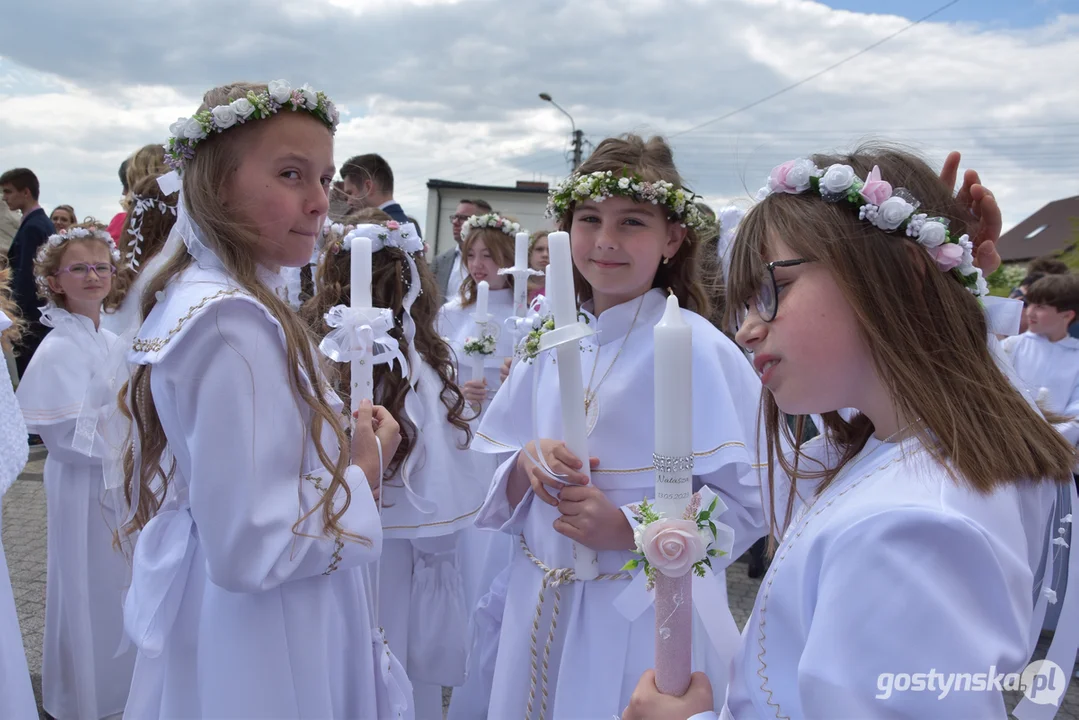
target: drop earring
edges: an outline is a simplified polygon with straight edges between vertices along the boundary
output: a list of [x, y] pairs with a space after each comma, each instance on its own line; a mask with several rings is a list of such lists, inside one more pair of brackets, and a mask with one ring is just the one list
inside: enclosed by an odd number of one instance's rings
[[666, 256], [664, 256], [662, 263], [664, 265], [668, 265], [669, 263], [670, 258]]

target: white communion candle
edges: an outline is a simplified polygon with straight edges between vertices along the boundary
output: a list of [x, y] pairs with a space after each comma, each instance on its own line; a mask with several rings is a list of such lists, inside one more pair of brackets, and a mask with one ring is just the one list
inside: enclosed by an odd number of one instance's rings
[[[372, 245], [369, 237], [355, 237], [351, 240], [350, 259], [350, 307], [355, 308], [371, 308], [372, 304], [371, 277], [372, 259]], [[350, 365], [351, 375], [351, 409], [355, 413], [363, 399], [373, 400], [373, 366], [369, 352], [366, 360], [353, 360]]]
[[528, 233], [521, 232], [515, 234], [515, 268], [520, 269], [528, 268], [528, 248], [530, 237]]
[[[656, 474], [655, 479], [655, 509], [669, 518], [681, 518], [692, 495], [692, 469], [689, 464], [692, 452], [692, 330], [683, 317], [676, 297], [672, 295], [667, 298], [665, 312], [654, 329], [654, 385]], [[682, 696], [688, 688], [692, 666], [692, 572], [675, 579], [657, 571], [655, 581], [655, 616], [656, 620], [655, 653], [656, 687], [664, 694]]]
[[523, 272], [528, 266], [528, 247], [530, 238], [528, 233], [517, 233], [515, 237], [515, 262], [514, 267], [516, 271], [513, 276], [514, 288], [514, 309], [516, 317], [524, 317], [527, 311], [528, 275]]
[[[581, 472], [590, 477], [590, 469], [584, 401], [584, 391], [579, 346], [576, 341], [557, 346], [557, 358], [563, 427], [563, 440], [570, 451], [582, 461]], [[572, 261], [569, 235], [565, 232], [555, 232], [548, 235], [550, 263], [547, 269], [548, 275], [555, 280], [552, 294], [549, 298], [557, 329], [577, 323], [577, 310], [572, 271]], [[580, 580], [594, 580], [598, 575], [598, 558], [595, 550], [574, 542], [575, 572]]]
[[[476, 308], [474, 313], [475, 327], [475, 339], [480, 341], [487, 330], [488, 312], [489, 286], [488, 281], [480, 281], [477, 285], [477, 295]], [[476, 352], [470, 358], [472, 380], [482, 380], [484, 376], [484, 364], [487, 356]]]
[[[676, 297], [672, 295], [667, 298], [666, 310], [654, 329], [655, 361], [654, 369], [655, 415], [655, 453], [659, 456], [671, 458], [686, 458], [692, 455], [692, 329], [684, 320]], [[692, 469], [667, 472], [657, 466], [655, 496], [657, 510], [672, 518], [682, 515], [692, 495]]]

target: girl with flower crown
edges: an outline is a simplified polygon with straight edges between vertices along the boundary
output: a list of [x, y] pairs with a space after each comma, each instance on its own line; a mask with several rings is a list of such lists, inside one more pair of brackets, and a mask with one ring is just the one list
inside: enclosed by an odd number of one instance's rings
[[[578, 172], [553, 192], [552, 209], [560, 228], [570, 232], [577, 295], [594, 334], [581, 347], [590, 458], [575, 458], [562, 443], [557, 364], [546, 356], [517, 362], [484, 417], [472, 448], [486, 453], [512, 453], [497, 471], [476, 525], [514, 534], [517, 551], [510, 571], [488, 717], [600, 718], [613, 716], [624, 708], [641, 673], [654, 662], [655, 617], [643, 587], [622, 570], [635, 546], [632, 505], [654, 496], [653, 328], [666, 308], [668, 289], [676, 295], [693, 332], [693, 383], [696, 396], [710, 399], [693, 407], [694, 487], [714, 489], [729, 509], [718, 519], [735, 530], [735, 551], [702, 580], [725, 607], [727, 601], [722, 567], [757, 539], [762, 522], [759, 487], [752, 471], [757, 442], [753, 431], [759, 385], [740, 350], [704, 318], [709, 304], [698, 282], [699, 240], [707, 225], [691, 194], [682, 184], [665, 141], [631, 136], [605, 139]], [[599, 580], [582, 581], [573, 574], [575, 542], [597, 551]], [[725, 665], [697, 620], [695, 667], [717, 670]], [[728, 615], [708, 628], [720, 637], [736, 641], [737, 629]], [[534, 461], [540, 452], [559, 478], [552, 478]], [[580, 471], [583, 461], [592, 463], [592, 484]]]
[[[16, 607], [2, 543], [0, 541], [0, 718], [34, 718], [37, 713]], [[0, 373], [0, 510], [4, 493], [10, 488], [23, 468], [28, 458], [27, 429], [12, 388], [10, 377], [7, 373]], [[22, 329], [17, 307], [11, 294], [9, 284], [11, 272], [8, 267], [0, 267], [0, 347], [7, 350], [19, 339]]]
[[113, 547], [112, 511], [106, 511], [102, 447], [94, 448], [88, 456], [73, 449], [78, 417], [93, 376], [104, 364], [116, 336], [101, 326], [101, 306], [111, 290], [118, 257], [109, 234], [93, 222], [72, 226], [62, 235], [53, 235], [40, 249], [34, 266], [40, 295], [46, 303], [41, 321], [52, 328], [34, 356], [16, 392], [28, 430], [41, 436], [48, 450], [44, 474], [48, 516], [48, 558], [42, 672], [42, 702], [47, 713], [56, 718], [102, 718], [123, 712], [135, 657], [132, 647], [116, 654], [123, 636], [122, 599], [127, 577], [126, 561]]
[[[460, 536], [471, 525], [486, 493], [467, 448], [471, 437], [464, 397], [456, 385], [452, 350], [435, 329], [440, 305], [434, 277], [423, 259], [423, 243], [413, 223], [398, 223], [379, 210], [364, 210], [347, 220], [365, 220], [342, 237], [333, 229], [316, 275], [317, 293], [303, 307], [302, 314], [322, 336], [322, 349], [332, 358], [337, 359], [348, 340], [337, 318], [347, 311], [351, 288], [351, 251], [361, 237], [371, 241], [371, 295], [373, 307], [386, 309], [384, 325], [370, 324], [378, 351], [394, 359], [374, 365], [372, 395], [400, 421], [402, 440], [395, 454], [387, 454], [381, 488], [383, 547], [381, 561], [370, 569], [378, 588], [378, 620], [394, 653], [403, 661], [412, 685], [416, 718], [441, 718], [442, 687], [462, 684], [466, 665], [468, 615], [458, 547]], [[340, 363], [346, 386], [352, 387], [346, 363]]]
[[355, 414], [351, 441], [348, 436], [347, 412], [320, 372], [313, 340], [302, 320], [280, 299], [281, 268], [307, 263], [327, 212], [337, 110], [321, 92], [276, 80], [268, 85], [233, 84], [208, 91], [197, 114], [173, 124], [166, 155], [179, 174], [178, 218], [171, 234], [183, 242], [142, 293], [142, 322], [127, 359], [135, 366], [124, 401], [135, 431], [125, 458], [124, 490], [131, 509], [125, 532], [139, 532], [124, 610], [125, 629], [139, 651], [125, 715], [138, 718], [211, 717], [411, 717], [409, 682], [377, 629], [367, 595], [366, 565], [380, 556], [383, 534], [374, 495], [384, 462], [395, 456], [400, 439], [397, 421], [382, 408], [364, 404]]
[[[901, 152], [866, 147], [847, 156], [820, 156], [788, 162], [774, 169], [761, 201], [743, 219], [733, 246], [728, 300], [739, 343], [751, 352], [765, 388], [761, 409], [768, 440], [766, 503], [770, 530], [778, 545], [735, 656], [722, 718], [853, 717], [982, 718], [1007, 716], [998, 678], [1023, 671], [1031, 656], [1047, 605], [1057, 602], [1075, 495], [1070, 478], [1076, 452], [1017, 389], [989, 331], [1002, 332], [1000, 306], [991, 305], [979, 265], [993, 270], [993, 242], [980, 242], [971, 215], [998, 216], [992, 196], [969, 175], [959, 200], [923, 161]], [[1070, 586], [1048, 659], [1063, 667], [1044, 669], [1015, 713], [1020, 718], [1052, 717], [1070, 677], [1079, 630], [1079, 590]], [[697, 675], [683, 699], [659, 696], [650, 676], [643, 678], [625, 718], [686, 717], [714, 706], [706, 677]], [[806, 443], [792, 434], [781, 416], [823, 413], [824, 434]], [[1069, 559], [1069, 581], [1079, 568]]]

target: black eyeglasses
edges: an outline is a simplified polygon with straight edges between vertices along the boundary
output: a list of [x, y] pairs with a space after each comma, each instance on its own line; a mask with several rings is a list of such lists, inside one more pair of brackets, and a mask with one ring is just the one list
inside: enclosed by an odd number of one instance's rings
[[[761, 319], [765, 322], [772, 322], [776, 317], [778, 310], [778, 293], [774, 269], [780, 267], [792, 267], [813, 261], [808, 259], [792, 259], [767, 263], [765, 267], [766, 271], [761, 278], [756, 294], [753, 298], [754, 305]], [[743, 306], [738, 308], [735, 319], [735, 332], [743, 325], [748, 315], [750, 305], [747, 301]]]

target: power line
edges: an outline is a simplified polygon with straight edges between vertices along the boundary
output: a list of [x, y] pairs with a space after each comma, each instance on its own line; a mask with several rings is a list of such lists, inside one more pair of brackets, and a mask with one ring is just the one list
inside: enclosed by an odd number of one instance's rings
[[951, 1], [893, 33], [849, 56], [805, 78], [744, 106], [723, 115], [682, 131], [667, 136], [671, 138], [686, 134], [723, 120], [750, 109], [802, 85], [870, 51], [927, 20], [959, 2], [959, 0], [951, 0]]

